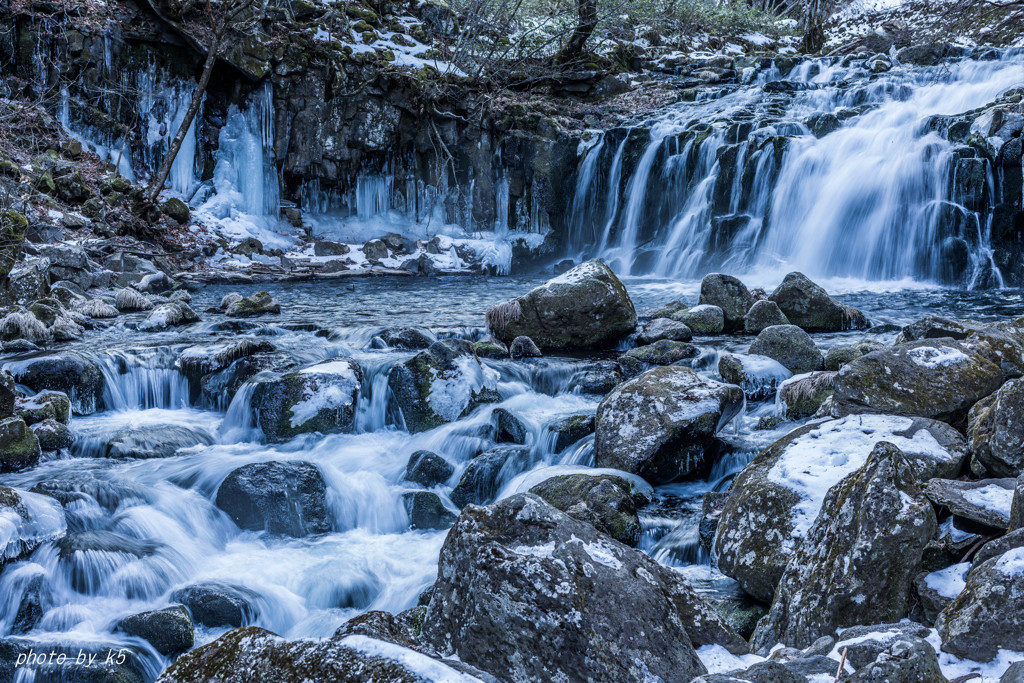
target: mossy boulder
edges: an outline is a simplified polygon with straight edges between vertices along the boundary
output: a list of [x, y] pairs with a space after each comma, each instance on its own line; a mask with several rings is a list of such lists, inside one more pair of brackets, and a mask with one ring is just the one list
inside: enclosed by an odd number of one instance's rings
[[715, 305], [703, 304], [671, 314], [672, 319], [686, 324], [691, 330], [694, 335], [714, 335], [722, 333], [725, 327], [725, 318], [723, 310]]
[[0, 472], [15, 472], [32, 467], [38, 462], [41, 452], [39, 442], [35, 434], [21, 418], [15, 417], [0, 421]]
[[292, 373], [258, 379], [250, 402], [256, 422], [269, 441], [283, 441], [304, 433], [338, 433], [350, 431], [354, 425], [356, 406], [363, 374], [358, 364], [350, 358], [334, 358]]
[[250, 296], [242, 298], [229, 304], [226, 308], [226, 314], [231, 317], [252, 317], [267, 314], [279, 314], [281, 310], [280, 303], [266, 291], [260, 291]]
[[142, 331], [161, 331], [171, 327], [192, 324], [200, 320], [199, 315], [185, 302], [169, 302], [160, 304], [154, 308], [143, 322], [138, 325], [138, 329]]
[[786, 418], [797, 420], [807, 418], [816, 414], [833, 394], [838, 372], [821, 371], [795, 377], [781, 384], [778, 391], [778, 402], [784, 406]]
[[789, 273], [769, 297], [769, 301], [776, 303], [789, 322], [809, 332], [829, 332], [853, 329], [866, 329], [869, 325], [862, 313], [856, 309], [842, 305], [828, 294], [825, 290], [801, 273]]
[[634, 546], [639, 542], [641, 531], [638, 510], [651, 502], [652, 494], [650, 489], [638, 487], [635, 483], [619, 476], [608, 474], [571, 474], [552, 477], [530, 489], [530, 493], [536, 494], [555, 507], [574, 518], [592, 525], [598, 530], [627, 545]]
[[164, 214], [171, 218], [180, 225], [187, 225], [191, 219], [191, 215], [190, 210], [187, 204], [178, 198], [170, 198], [161, 205], [161, 209]]
[[778, 362], [795, 375], [823, 369], [824, 363], [823, 356], [808, 333], [794, 325], [773, 325], [762, 330], [749, 348], [749, 354], [768, 357]]
[[554, 436], [554, 452], [558, 453], [587, 436], [595, 432], [595, 416], [591, 414], [579, 414], [560, 419], [549, 426], [549, 430]]
[[722, 310], [724, 318], [724, 329], [728, 332], [742, 330], [744, 326], [744, 318], [755, 302], [753, 296], [744, 284], [735, 277], [719, 273], [712, 273], [707, 275], [702, 279], [700, 292], [699, 305], [709, 305], [718, 307]]
[[143, 612], [123, 618], [117, 623], [115, 630], [147, 640], [161, 655], [171, 656], [185, 652], [194, 645], [194, 628], [192, 618], [187, 608], [183, 605], [173, 605], [163, 609]]
[[51, 419], [63, 424], [67, 424], [70, 418], [71, 410], [71, 401], [65, 393], [51, 390], [43, 390], [33, 396], [19, 399], [16, 406], [16, 412], [29, 426], [47, 419]]

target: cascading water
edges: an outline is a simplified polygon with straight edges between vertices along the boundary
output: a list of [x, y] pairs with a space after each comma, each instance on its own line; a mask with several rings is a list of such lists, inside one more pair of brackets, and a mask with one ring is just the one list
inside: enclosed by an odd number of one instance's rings
[[647, 122], [609, 132], [583, 155], [570, 216], [570, 249], [579, 255], [600, 255], [621, 273], [692, 279], [710, 270], [773, 275], [798, 269], [812, 276], [876, 280], [913, 279], [993, 287], [1003, 283], [991, 257], [989, 227], [992, 202], [977, 197], [975, 176], [987, 177], [987, 198], [995, 191], [988, 162], [937, 134], [936, 118], [963, 113], [990, 103], [1003, 92], [1024, 82], [1024, 53], [1009, 50], [998, 59], [961, 61], [930, 68], [898, 66], [886, 74], [872, 75], [862, 63], [818, 58], [801, 63], [782, 81], [774, 67], [753, 83], [717, 98], [676, 105]]

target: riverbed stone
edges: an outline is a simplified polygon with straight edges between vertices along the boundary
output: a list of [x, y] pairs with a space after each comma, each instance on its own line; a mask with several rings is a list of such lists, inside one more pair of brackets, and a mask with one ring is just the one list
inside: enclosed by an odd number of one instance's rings
[[972, 455], [972, 469], [978, 476], [1016, 477], [1024, 473], [1024, 389], [1024, 379], [1014, 379], [1005, 383], [993, 394], [981, 400], [971, 408], [968, 417], [968, 434]]
[[188, 585], [171, 593], [170, 599], [187, 607], [194, 622], [212, 628], [242, 626], [252, 622], [258, 615], [259, 596], [248, 588], [219, 581], [210, 581]]
[[509, 345], [509, 356], [514, 359], [529, 358], [537, 358], [543, 355], [540, 349], [534, 341], [529, 337], [524, 335], [519, 335]]
[[461, 475], [459, 482], [450, 494], [451, 501], [457, 506], [461, 508], [469, 504], [485, 504], [493, 501], [501, 486], [518, 474], [528, 469], [534, 462], [529, 449], [521, 446], [497, 446], [473, 458]]
[[777, 361], [794, 374], [801, 374], [823, 369], [824, 363], [822, 355], [809, 334], [795, 325], [776, 325], [763, 329], [749, 348], [749, 354], [764, 356]]
[[619, 364], [623, 367], [636, 365], [635, 371], [637, 375], [648, 365], [670, 365], [699, 356], [700, 352], [697, 347], [685, 342], [664, 339], [631, 349], [619, 358]]
[[927, 681], [931, 683], [946, 683], [947, 680], [941, 671], [937, 654], [931, 644], [922, 638], [911, 636], [902, 636], [894, 641], [871, 662], [861, 667], [852, 675], [844, 678], [852, 683], [917, 683]]
[[579, 414], [560, 419], [549, 426], [549, 430], [555, 435], [554, 452], [559, 453], [595, 431], [595, 416], [591, 414]]
[[14, 417], [0, 421], [0, 472], [15, 472], [35, 466], [38, 462], [41, 454], [40, 445], [35, 433], [28, 426], [22, 418]]
[[678, 341], [687, 342], [692, 338], [692, 331], [683, 323], [662, 316], [646, 324], [638, 334], [636, 340], [638, 345], [647, 345], [662, 340]]
[[584, 394], [590, 394], [604, 396], [625, 380], [623, 370], [619, 363], [612, 361], [597, 361], [585, 365], [574, 372], [569, 382], [568, 389]]
[[925, 493], [935, 504], [949, 509], [953, 514], [992, 528], [1005, 529], [1009, 528], [1009, 515], [1016, 482], [1014, 478], [987, 479], [975, 481], [966, 481], [938, 478], [926, 482]]
[[959, 340], [966, 339], [977, 326], [969, 326], [951, 319], [933, 314], [929, 314], [904, 327], [896, 338], [895, 343], [900, 344], [927, 339], [944, 338], [951, 338]]
[[178, 359], [179, 368], [191, 384], [199, 385], [204, 375], [223, 370], [239, 359], [261, 353], [273, 352], [276, 348], [270, 342], [249, 337], [241, 337], [212, 344], [191, 346], [181, 352]]
[[31, 425], [30, 429], [34, 432], [38, 440], [41, 450], [46, 451], [52, 451], [72, 448], [75, 440], [75, 435], [66, 425], [51, 419], [46, 419]]
[[719, 273], [710, 273], [702, 278], [698, 305], [706, 305], [715, 306], [722, 310], [724, 321], [724, 330], [728, 332], [742, 330], [744, 326], [744, 317], [754, 304], [755, 300], [748, 289], [739, 279], [732, 276]]
[[152, 310], [144, 321], [138, 325], [138, 329], [144, 331], [161, 331], [171, 327], [191, 324], [199, 321], [199, 316], [189, 305], [183, 302], [169, 302], [159, 304]]
[[638, 510], [651, 502], [650, 496], [623, 477], [607, 474], [569, 474], [552, 477], [534, 486], [529, 490], [569, 516], [592, 525], [598, 530], [627, 545], [634, 546], [639, 542], [641, 531]]
[[414, 491], [403, 494], [403, 498], [410, 520], [411, 528], [428, 530], [447, 529], [456, 520], [456, 515], [445, 507], [439, 496], [435, 493], [427, 491]]
[[679, 366], [666, 366], [650, 370], [620, 385], [600, 402], [596, 416], [595, 460], [598, 467], [608, 467], [640, 475], [651, 483], [660, 483], [698, 472], [707, 465], [706, 452], [718, 430], [739, 413], [743, 404], [743, 392], [739, 387], [701, 378], [691, 369]]
[[687, 325], [694, 335], [714, 335], [722, 333], [725, 328], [725, 316], [723, 310], [716, 305], [703, 304], [673, 314], [672, 319]]
[[777, 304], [790, 323], [810, 332], [832, 332], [853, 329], [867, 329], [869, 326], [861, 311], [843, 305], [830, 296], [824, 289], [799, 272], [794, 272], [786, 275], [783, 281], [769, 296], [769, 300]]
[[609, 346], [633, 331], [636, 325], [637, 317], [633, 304], [624, 286], [603, 261], [595, 259], [582, 264], [532, 290], [527, 294], [490, 309], [487, 314], [487, 325], [493, 335], [506, 344], [521, 335], [527, 335], [542, 349], [600, 348]]
[[191, 615], [185, 606], [180, 604], [161, 609], [143, 612], [126, 617], [117, 623], [115, 630], [147, 640], [163, 656], [172, 656], [186, 651], [194, 645], [194, 628]]
[[351, 431], [354, 424], [356, 407], [362, 379], [362, 369], [352, 358], [336, 357], [294, 372], [281, 375], [260, 376], [252, 393], [251, 406], [257, 423], [269, 441], [284, 441], [304, 433], [341, 433]]
[[121, 313], [149, 310], [154, 309], [154, 304], [142, 293], [132, 288], [124, 288], [117, 291], [115, 298], [115, 306]]
[[218, 488], [215, 501], [217, 507], [226, 512], [240, 528], [301, 537], [311, 534], [326, 533], [332, 529], [331, 517], [326, 502], [327, 486], [319, 469], [311, 463], [300, 461], [277, 462], [271, 461], [246, 465], [231, 472]]
[[445, 482], [454, 474], [454, 467], [440, 455], [426, 450], [419, 450], [412, 454], [407, 464], [405, 478], [409, 481], [420, 484], [426, 487], [432, 487]]
[[214, 441], [213, 436], [205, 431], [178, 425], [169, 424], [167, 425], [148, 425], [144, 427], [129, 426], [115, 431], [106, 441], [105, 456], [112, 458], [126, 458], [145, 459], [174, 457], [180, 449], [211, 445]]
[[49, 390], [62, 392], [69, 397], [74, 413], [78, 415], [89, 415], [103, 408], [104, 377], [97, 363], [79, 353], [72, 351], [62, 351], [55, 353], [36, 356], [29, 359], [11, 362], [5, 366], [18, 383], [26, 385], [35, 392]]
[[229, 317], [253, 317], [266, 314], [279, 314], [282, 309], [278, 300], [265, 291], [260, 291], [250, 296], [234, 301], [227, 306], [225, 312]]
[[47, 419], [51, 419], [66, 425], [70, 419], [71, 409], [71, 401], [65, 393], [51, 390], [43, 390], [30, 397], [18, 398], [14, 412], [30, 426]]
[[865, 341], [849, 344], [835, 344], [829, 348], [825, 355], [824, 364], [824, 369], [828, 371], [838, 371], [843, 366], [870, 352], [883, 348], [883, 345], [873, 342]]
[[693, 649], [708, 644], [720, 644], [735, 652], [746, 652], [746, 644], [683, 579], [642, 553], [622, 545], [559, 510], [534, 494], [517, 494], [487, 508], [471, 506], [463, 511], [441, 549], [437, 579], [422, 632], [427, 643], [444, 655], [456, 654], [461, 661], [484, 669], [502, 680], [591, 680], [648, 681], [655, 675], [666, 681], [687, 681], [706, 671]]
[[687, 303], [682, 299], [676, 299], [659, 306], [645, 310], [639, 313], [640, 318], [648, 319], [669, 318], [678, 313], [688, 309]]
[[763, 330], [769, 327], [779, 325], [789, 325], [789, 321], [774, 301], [761, 300], [754, 303], [744, 317], [744, 331], [749, 334], [758, 334]]
[[919, 569], [925, 547], [937, 527], [935, 511], [918, 486], [913, 469], [896, 446], [883, 442], [876, 444], [864, 465], [828, 490], [817, 517], [783, 573], [768, 616], [760, 622], [751, 640], [755, 649], [769, 648], [779, 642], [801, 649], [839, 628], [868, 623], [896, 621], [910, 615], [913, 581]]

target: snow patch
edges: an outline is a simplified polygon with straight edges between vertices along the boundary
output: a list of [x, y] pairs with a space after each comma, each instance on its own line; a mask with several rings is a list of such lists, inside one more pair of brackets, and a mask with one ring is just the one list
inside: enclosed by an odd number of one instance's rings
[[952, 599], [959, 595], [966, 585], [966, 577], [972, 563], [966, 562], [953, 565], [945, 569], [928, 574], [925, 578], [925, 582], [928, 588], [935, 591], [941, 596]]

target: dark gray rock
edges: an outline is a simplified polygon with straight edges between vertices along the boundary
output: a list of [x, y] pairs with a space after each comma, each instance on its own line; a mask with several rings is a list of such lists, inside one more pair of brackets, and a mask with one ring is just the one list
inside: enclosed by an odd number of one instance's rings
[[993, 394], [981, 400], [972, 407], [968, 415], [968, 434], [972, 457], [972, 469], [978, 476], [1016, 477], [1024, 473], [1024, 389], [1024, 379], [1015, 379], [1005, 383]]
[[592, 525], [598, 530], [627, 545], [635, 546], [640, 538], [641, 528], [637, 510], [651, 502], [650, 492], [641, 490], [624, 478], [612, 475], [569, 474], [552, 477], [530, 489], [530, 493], [536, 494], [555, 507], [574, 518]]
[[187, 586], [173, 592], [170, 597], [171, 601], [180, 603], [187, 607], [194, 622], [211, 628], [243, 626], [257, 619], [259, 598], [253, 591], [243, 587], [220, 582], [206, 582]]
[[213, 437], [205, 432], [178, 425], [153, 425], [144, 427], [127, 427], [112, 434], [106, 444], [105, 455], [111, 458], [132, 458], [143, 459], [172, 457], [181, 449], [189, 448], [201, 445], [209, 445], [213, 443]]
[[825, 355], [824, 363], [826, 371], [837, 371], [845, 365], [868, 353], [881, 349], [883, 345], [873, 342], [860, 342], [851, 344], [835, 344], [829, 348]]
[[954, 320], [933, 314], [929, 314], [908, 325], [903, 327], [894, 343], [899, 344], [927, 339], [944, 338], [951, 338], [959, 340], [966, 339], [977, 326], [968, 326]]
[[955, 515], [993, 528], [1004, 529], [1009, 528], [1009, 514], [1016, 481], [1010, 478], [969, 481], [935, 478], [925, 484], [925, 492], [929, 499], [937, 505], [947, 508]]
[[777, 361], [795, 375], [823, 369], [824, 364], [823, 358], [810, 335], [795, 325], [780, 325], [764, 328], [749, 348], [749, 354], [764, 356]]
[[74, 413], [80, 415], [89, 415], [103, 408], [103, 394], [105, 382], [102, 372], [97, 364], [79, 353], [71, 351], [63, 351], [58, 353], [36, 356], [29, 359], [8, 363], [5, 367], [14, 377], [17, 382], [27, 386], [35, 392], [50, 390], [62, 392], [70, 398]]
[[619, 359], [620, 365], [624, 366], [631, 361], [648, 365], [669, 365], [700, 356], [700, 350], [691, 344], [683, 342], [664, 339], [659, 341], [632, 349]]
[[393, 348], [413, 350], [420, 350], [428, 348], [436, 341], [436, 337], [427, 331], [417, 328], [404, 328], [399, 330], [389, 329], [381, 333], [381, 338], [386, 342], [389, 347]]
[[23, 419], [30, 426], [47, 419], [53, 420], [63, 424], [67, 424], [71, 414], [71, 401], [63, 392], [44, 390], [30, 397], [19, 398], [16, 403], [15, 414]]
[[341, 433], [351, 431], [355, 418], [356, 406], [363, 374], [359, 365], [351, 358], [336, 357], [301, 370], [279, 376], [271, 375], [257, 379], [250, 404], [258, 424], [269, 441], [283, 441], [305, 433]]
[[554, 452], [558, 453], [587, 436], [594, 433], [595, 427], [595, 416], [590, 414], [582, 414], [569, 416], [551, 424], [548, 429], [555, 435]]
[[619, 364], [613, 361], [598, 361], [587, 365], [573, 373], [569, 383], [569, 390], [585, 394], [605, 395], [611, 391], [617, 386], [624, 381], [625, 377]]
[[440, 455], [424, 450], [413, 452], [407, 465], [405, 478], [409, 481], [420, 484], [426, 487], [431, 487], [446, 482], [454, 472], [454, 467]]
[[1024, 528], [1024, 474], [1016, 478], [1014, 494], [1011, 502], [1011, 506], [1008, 529], [1011, 531], [1018, 529]]
[[648, 319], [669, 318], [678, 313], [688, 309], [686, 302], [681, 299], [677, 299], [660, 306], [642, 311], [639, 315], [640, 318]]
[[721, 309], [724, 317], [724, 330], [728, 332], [742, 330], [744, 326], [744, 318], [755, 302], [750, 292], [742, 282], [733, 276], [717, 273], [707, 274], [702, 280], [698, 305], [706, 305], [715, 306]]
[[988, 560], [1002, 555], [1007, 552], [1014, 549], [1024, 547], [1024, 529], [1019, 528], [1008, 532], [1005, 535], [987, 542], [977, 551], [972, 559], [973, 565], [976, 567]]
[[782, 313], [787, 317], [789, 323], [809, 332], [827, 332], [854, 329], [867, 329], [869, 325], [861, 312], [843, 305], [828, 295], [826, 291], [801, 273], [795, 272], [787, 275], [779, 286], [770, 294], [769, 300], [777, 304]]
[[930, 683], [945, 683], [946, 679], [941, 672], [937, 655], [933, 647], [921, 637], [904, 636], [892, 643], [872, 662], [858, 669], [848, 680], [854, 683], [918, 683], [926, 681]]
[[280, 314], [281, 309], [279, 301], [264, 290], [250, 296], [239, 299], [226, 306], [225, 314], [231, 317], [253, 317], [266, 314]]
[[492, 414], [492, 420], [495, 430], [495, 443], [508, 443], [522, 445], [526, 443], [528, 430], [525, 424], [516, 416], [505, 408], [496, 408]]
[[21, 418], [16, 417], [0, 420], [0, 473], [14, 472], [33, 467], [37, 464], [41, 455], [40, 443], [34, 431], [29, 428]]
[[755, 302], [744, 317], [744, 331], [749, 334], [758, 334], [763, 330], [769, 327], [781, 325], [790, 325], [789, 321], [774, 301], [762, 300]]
[[753, 401], [760, 401], [774, 397], [779, 386], [793, 375], [788, 369], [777, 361], [766, 356], [748, 355], [737, 355], [724, 353], [719, 357], [718, 374], [728, 383], [737, 385], [742, 388], [747, 399]]
[[410, 524], [413, 529], [446, 529], [453, 524], [457, 516], [445, 507], [439, 496], [433, 492], [423, 491], [416, 491], [403, 494], [404, 503], [410, 518]]
[[311, 463], [299, 461], [279, 462], [271, 461], [246, 465], [231, 472], [220, 485], [215, 500], [217, 507], [226, 512], [240, 528], [301, 537], [310, 534], [324, 533], [331, 530], [331, 520], [325, 501], [327, 488], [319, 469]]
[[838, 632], [836, 646], [839, 652], [847, 649], [847, 661], [856, 669], [867, 666], [873, 662], [892, 645], [900, 640], [910, 638], [927, 638], [930, 634], [930, 629], [920, 624], [907, 620], [894, 623], [881, 623], [869, 625], [861, 625], [843, 629]]
[[477, 456], [470, 461], [460, 478], [459, 482], [450, 495], [451, 502], [461, 508], [471, 503], [482, 504], [492, 502], [502, 485], [530, 467], [534, 462], [529, 449], [518, 446], [498, 446]]
[[191, 615], [185, 605], [173, 605], [166, 608], [132, 615], [119, 621], [115, 629], [146, 640], [163, 656], [172, 656], [186, 651], [194, 645], [194, 629]]
[[1012, 663], [1003, 674], [999, 680], [999, 683], [1024, 683], [1024, 660]]
[[672, 319], [687, 325], [694, 335], [714, 335], [722, 333], [725, 328], [725, 314], [721, 308], [714, 305], [704, 304], [673, 314]]
[[521, 335], [513, 339], [509, 347], [509, 356], [514, 359], [525, 358], [534, 358], [543, 356], [541, 351], [530, 337]]
[[646, 324], [638, 334], [636, 340], [638, 345], [652, 344], [660, 340], [679, 341], [690, 341], [693, 332], [685, 324], [666, 317], [660, 317]]

